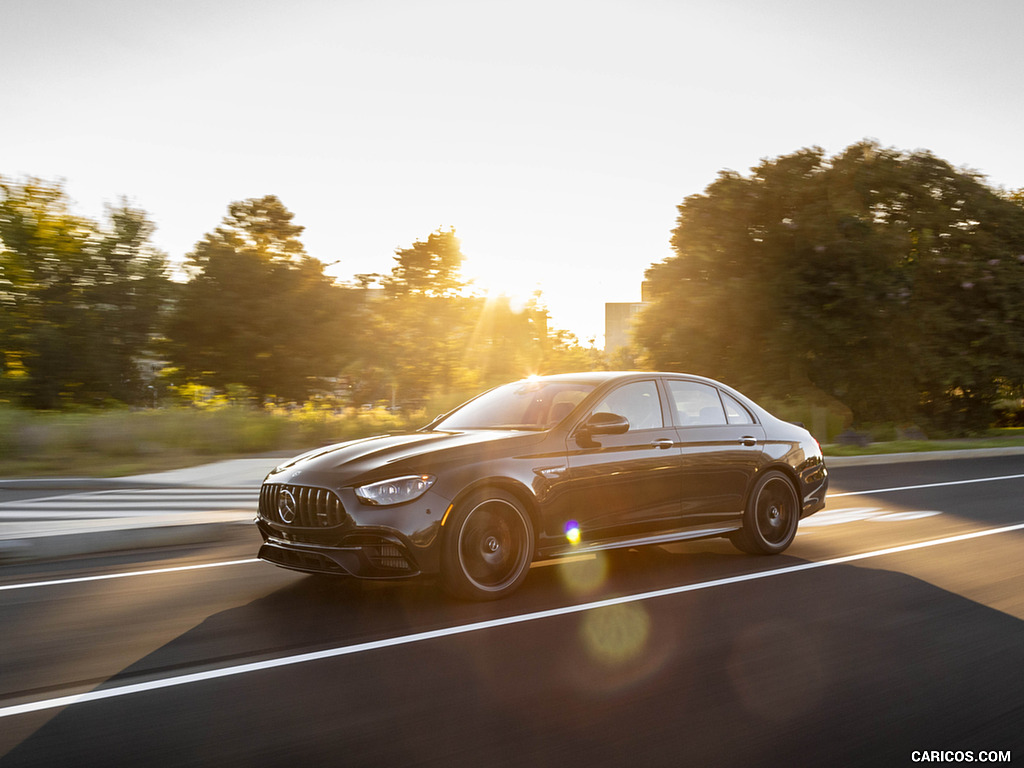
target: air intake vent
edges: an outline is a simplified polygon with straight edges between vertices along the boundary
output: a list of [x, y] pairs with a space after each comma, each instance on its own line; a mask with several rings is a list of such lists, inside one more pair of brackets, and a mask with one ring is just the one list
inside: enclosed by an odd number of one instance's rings
[[403, 552], [396, 546], [392, 544], [378, 544], [380, 545], [366, 547], [367, 554], [373, 564], [380, 568], [397, 570], [398, 571], [410, 571], [411, 567], [405, 557]]

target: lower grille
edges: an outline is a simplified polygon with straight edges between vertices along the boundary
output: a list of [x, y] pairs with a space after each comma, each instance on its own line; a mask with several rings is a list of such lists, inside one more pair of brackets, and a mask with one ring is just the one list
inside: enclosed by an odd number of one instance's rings
[[345, 521], [346, 515], [340, 498], [331, 490], [313, 487], [282, 484], [264, 484], [260, 491], [259, 512], [260, 516], [276, 523], [303, 528], [325, 528], [339, 526]]
[[290, 550], [278, 547], [263, 546], [258, 554], [261, 559], [279, 566], [307, 572], [319, 572], [324, 573], [347, 574], [346, 570], [338, 563], [322, 554], [299, 550]]
[[265, 540], [258, 553], [260, 559], [282, 567], [303, 572], [347, 575], [368, 579], [389, 579], [413, 576], [421, 572], [403, 546], [376, 536], [355, 536], [336, 546], [306, 546], [283, 539], [280, 531], [275, 531], [265, 523], [259, 523]]

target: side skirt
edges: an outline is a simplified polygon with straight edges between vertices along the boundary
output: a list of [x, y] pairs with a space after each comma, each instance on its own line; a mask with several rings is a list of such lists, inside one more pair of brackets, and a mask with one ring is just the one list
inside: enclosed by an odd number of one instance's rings
[[568, 544], [554, 547], [539, 549], [537, 559], [553, 558], [623, 548], [657, 545], [687, 540], [719, 537], [740, 529], [742, 524], [738, 522], [734, 524], [719, 524], [681, 529], [655, 534], [645, 534], [636, 536], [580, 543], [576, 545]]

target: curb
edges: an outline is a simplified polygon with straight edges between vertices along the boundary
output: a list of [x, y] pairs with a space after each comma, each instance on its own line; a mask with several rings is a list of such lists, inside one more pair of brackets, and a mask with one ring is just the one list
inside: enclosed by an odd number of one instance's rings
[[926, 451], [907, 453], [873, 454], [858, 456], [825, 456], [825, 463], [827, 467], [865, 466], [869, 465], [969, 459], [976, 458], [989, 458], [1005, 456], [1024, 455], [1024, 446], [1012, 446], [1004, 448], [989, 448], [967, 449], [940, 451]]
[[78, 478], [43, 477], [39, 478], [0, 478], [0, 491], [90, 491], [146, 489], [153, 489], [173, 487], [193, 487], [188, 483], [163, 483], [152, 481], [141, 481], [128, 478], [92, 478], [88, 477]]

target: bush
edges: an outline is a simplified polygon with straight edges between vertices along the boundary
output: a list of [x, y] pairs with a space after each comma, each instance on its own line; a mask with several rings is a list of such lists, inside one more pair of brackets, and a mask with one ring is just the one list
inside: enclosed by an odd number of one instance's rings
[[821, 444], [832, 442], [841, 433], [849, 427], [852, 421], [852, 412], [844, 404], [820, 391], [810, 391], [806, 393], [796, 394], [783, 398], [765, 398], [757, 402], [779, 418], [793, 422], [802, 423]]
[[163, 466], [213, 458], [279, 452], [294, 452], [334, 442], [414, 428], [427, 422], [427, 418], [405, 416], [382, 409], [340, 412], [309, 407], [268, 411], [235, 405], [223, 406], [198, 408], [183, 406], [149, 410], [122, 409], [98, 411], [40, 412], [0, 406], [0, 459], [4, 473], [46, 472], [66, 475], [84, 471], [106, 474], [122, 466], [126, 471], [145, 471], [146, 465]]
[[998, 428], [1007, 428], [1024, 427], [1024, 400], [1016, 399], [1005, 399], [996, 404], [995, 412], [996, 416], [994, 426]]

